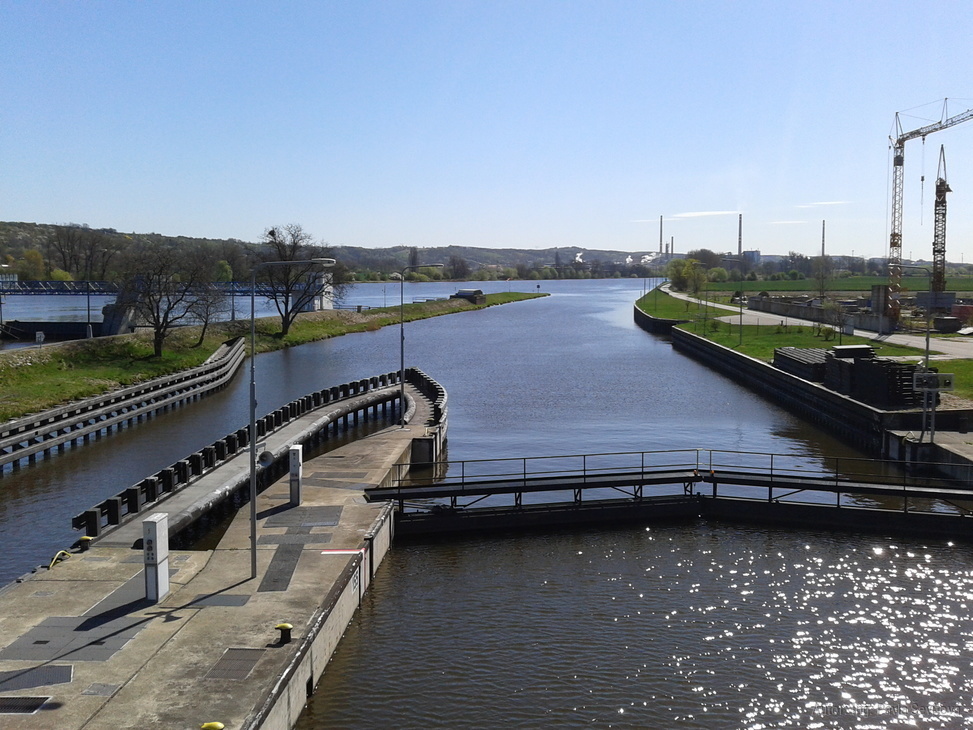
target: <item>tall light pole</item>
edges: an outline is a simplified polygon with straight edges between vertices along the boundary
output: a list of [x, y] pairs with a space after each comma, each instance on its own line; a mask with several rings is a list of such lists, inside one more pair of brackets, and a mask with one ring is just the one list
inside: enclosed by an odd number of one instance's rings
[[399, 374], [400, 382], [400, 407], [401, 411], [400, 422], [400, 427], [405, 428], [405, 415], [406, 409], [404, 372], [405, 370], [404, 344], [405, 346], [404, 323], [404, 287], [405, 275], [407, 271], [422, 268], [443, 268], [445, 264], [439, 263], [434, 264], [422, 265], [412, 265], [404, 267], [400, 272], [400, 370]]
[[256, 469], [257, 462], [256, 395], [255, 364], [256, 349], [255, 306], [256, 275], [261, 268], [282, 267], [316, 264], [325, 268], [334, 266], [336, 262], [330, 258], [316, 258], [308, 260], [278, 261], [261, 262], [254, 266], [251, 272], [250, 290], [251, 294], [250, 329], [251, 348], [250, 359], [250, 420], [249, 429], [250, 483], [249, 487], [250, 507], [251, 574], [251, 580], [257, 577], [257, 554], [256, 517], [257, 486]]
[[733, 262], [739, 264], [741, 289], [739, 291], [738, 301], [739, 305], [739, 337], [738, 348], [742, 346], [743, 322], [743, 297], [744, 293], [743, 278], [743, 263], [741, 259], [733, 258], [723, 258], [722, 261], [727, 262]]
[[[3, 303], [3, 294], [0, 290], [0, 339], [2, 339], [3, 327], [4, 322], [3, 319], [2, 307]], [[0, 284], [6, 284], [6, 276], [0, 276]], [[9, 268], [9, 264], [0, 264], [0, 269], [5, 269]]]

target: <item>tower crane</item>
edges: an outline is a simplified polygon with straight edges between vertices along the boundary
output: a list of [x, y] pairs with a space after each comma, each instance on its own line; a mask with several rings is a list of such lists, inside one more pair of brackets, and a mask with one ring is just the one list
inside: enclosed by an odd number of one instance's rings
[[952, 192], [947, 182], [946, 175], [946, 165], [943, 147], [941, 145], [935, 192], [934, 217], [933, 263], [930, 287], [930, 292], [945, 292], [946, 237], [946, 215], [947, 209], [946, 194]]
[[898, 296], [901, 291], [902, 265], [902, 227], [903, 205], [904, 163], [905, 142], [918, 138], [924, 139], [928, 135], [973, 119], [973, 109], [969, 109], [959, 114], [946, 118], [946, 105], [948, 100], [944, 100], [943, 111], [943, 118], [939, 121], [908, 132], [903, 132], [898, 112], [895, 117], [895, 137], [889, 136], [893, 151], [893, 167], [891, 227], [888, 264], [889, 270], [889, 285], [890, 297], [886, 314], [893, 320], [898, 319]]

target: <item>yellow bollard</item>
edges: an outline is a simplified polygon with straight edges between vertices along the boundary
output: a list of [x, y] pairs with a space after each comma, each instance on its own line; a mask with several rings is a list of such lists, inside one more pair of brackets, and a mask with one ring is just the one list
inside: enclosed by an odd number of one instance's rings
[[201, 725], [200, 730], [223, 730], [225, 726], [220, 722], [208, 722]]
[[291, 633], [293, 626], [288, 623], [280, 623], [275, 627], [280, 633], [279, 644], [284, 645], [290, 643], [291, 639]]

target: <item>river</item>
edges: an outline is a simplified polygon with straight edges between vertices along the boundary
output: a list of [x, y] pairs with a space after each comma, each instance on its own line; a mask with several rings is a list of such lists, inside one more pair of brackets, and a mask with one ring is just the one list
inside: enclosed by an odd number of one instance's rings
[[[301, 720], [301, 728], [560, 727], [758, 728], [795, 727], [960, 727], [968, 713], [971, 690], [969, 601], [973, 599], [973, 557], [968, 545], [892, 540], [881, 537], [690, 523], [671, 527], [626, 527], [395, 545]], [[435, 377], [449, 391], [449, 459], [468, 459], [701, 447], [787, 453], [815, 465], [826, 455], [857, 456], [855, 451], [680, 354], [632, 324], [632, 305], [646, 283], [630, 280], [539, 282], [547, 298], [406, 324], [406, 361]], [[195, 407], [179, 410], [1, 479], [0, 527], [7, 549], [0, 556], [0, 580], [7, 582], [73, 540], [70, 516], [247, 422], [246, 378], [238, 377], [230, 387]], [[393, 327], [260, 356], [256, 361], [260, 412], [318, 388], [398, 368], [398, 330]], [[398, 285], [356, 285], [347, 302], [376, 306], [398, 302]], [[408, 284], [405, 297], [447, 296], [457, 284]], [[488, 291], [537, 289], [534, 282], [472, 283]]]

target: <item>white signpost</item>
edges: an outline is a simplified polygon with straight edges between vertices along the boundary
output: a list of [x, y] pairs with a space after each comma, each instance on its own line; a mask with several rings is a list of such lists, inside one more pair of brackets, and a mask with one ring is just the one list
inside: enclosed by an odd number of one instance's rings
[[156, 513], [143, 520], [143, 543], [145, 572], [146, 598], [151, 601], [158, 602], [164, 598], [170, 590], [169, 571], [168, 515], [164, 513]]

